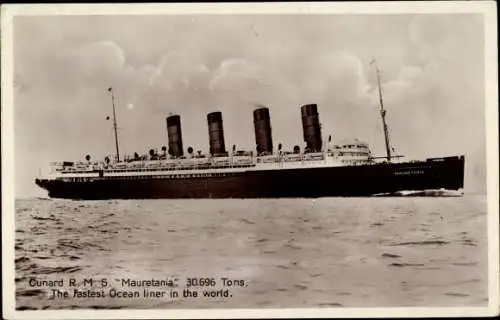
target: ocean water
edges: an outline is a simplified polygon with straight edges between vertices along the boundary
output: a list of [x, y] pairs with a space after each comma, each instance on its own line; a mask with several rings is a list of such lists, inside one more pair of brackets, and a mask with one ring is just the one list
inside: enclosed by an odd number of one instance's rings
[[[466, 195], [462, 197], [417, 197], [296, 199], [160, 200], [79, 201], [42, 199], [16, 200], [15, 250], [16, 286], [16, 308], [20, 310], [42, 309], [109, 308], [280, 308], [339, 307], [484, 306], [488, 303], [487, 280], [487, 231], [486, 197], [482, 195]], [[177, 287], [149, 287], [145, 289], [165, 291], [163, 297], [142, 297], [144, 287], [124, 288], [120, 279], [146, 280], [157, 279], [171, 279]], [[34, 280], [63, 280], [64, 286], [56, 289], [69, 294], [67, 298], [53, 298], [51, 288], [46, 285], [32, 285]], [[184, 297], [187, 278], [213, 278], [216, 286], [210, 287], [210, 280], [197, 287], [190, 287], [190, 292], [197, 291], [198, 297]], [[103, 291], [105, 296], [95, 298], [73, 298], [75, 288], [80, 291]], [[141, 297], [110, 297], [110, 288], [120, 291], [141, 291]], [[205, 290], [216, 291], [229, 296], [206, 297], [202, 295]], [[242, 280], [238, 286], [222, 284], [222, 278]], [[82, 285], [84, 277], [95, 279], [91, 287]], [[76, 282], [76, 287], [67, 285], [72, 277]], [[178, 292], [179, 296], [170, 296], [172, 291]]]

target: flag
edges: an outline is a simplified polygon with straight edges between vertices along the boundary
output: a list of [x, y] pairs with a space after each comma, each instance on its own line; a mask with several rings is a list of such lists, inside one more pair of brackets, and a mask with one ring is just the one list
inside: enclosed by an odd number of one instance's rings
[[330, 135], [329, 134], [328, 141], [331, 142], [332, 136]]
[[109, 120], [111, 118], [108, 116], [106, 116], [106, 120]]
[[112, 87], [109, 87], [108, 90], [108, 92], [111, 92], [112, 91]]

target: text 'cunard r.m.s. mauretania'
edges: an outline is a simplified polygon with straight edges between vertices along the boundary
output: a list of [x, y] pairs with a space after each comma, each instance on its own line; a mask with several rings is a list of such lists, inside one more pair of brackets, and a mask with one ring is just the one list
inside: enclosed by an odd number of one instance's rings
[[152, 148], [147, 155], [135, 154], [124, 159], [120, 158], [116, 121], [113, 89], [109, 88], [113, 104], [113, 122], [115, 133], [116, 156], [112, 159], [107, 156], [103, 162], [93, 162], [87, 155], [85, 161], [75, 162], [66, 161], [51, 163], [50, 174], [36, 178], [35, 183], [48, 191], [50, 197], [76, 199], [217, 198], [272, 198], [350, 196], [369, 196], [383, 194], [393, 194], [403, 191], [442, 190], [462, 190], [464, 183], [464, 155], [428, 159], [420, 161], [394, 161], [402, 156], [392, 155], [378, 69], [377, 76], [379, 87], [380, 111], [384, 132], [386, 157], [373, 157], [367, 144], [356, 139], [340, 144], [333, 144], [330, 137], [325, 140], [322, 136], [317, 103], [301, 106], [302, 126], [305, 147], [302, 151], [300, 146], [294, 146], [292, 150], [284, 150], [280, 143], [276, 149], [273, 143], [269, 108], [261, 106], [253, 111], [256, 147], [256, 152], [236, 150], [235, 145], [229, 153], [225, 145], [222, 112], [211, 112], [207, 116], [210, 153], [205, 155], [189, 146], [185, 155], [183, 146], [180, 115], [172, 115], [166, 118], [168, 138], [168, 147], [161, 147], [161, 153]]

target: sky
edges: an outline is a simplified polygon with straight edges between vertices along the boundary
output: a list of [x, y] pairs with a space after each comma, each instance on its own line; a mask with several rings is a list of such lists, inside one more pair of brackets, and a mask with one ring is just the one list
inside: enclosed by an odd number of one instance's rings
[[168, 144], [165, 118], [170, 114], [181, 115], [184, 148], [191, 146], [196, 150], [208, 151], [208, 133], [206, 113], [220, 110], [223, 115], [226, 146], [236, 145], [240, 150], [255, 150], [252, 111], [259, 104], [269, 107], [274, 144], [282, 143], [285, 149], [304, 144], [301, 130], [300, 105], [317, 103], [324, 136], [331, 134], [334, 142], [355, 138], [367, 142], [375, 155], [384, 155], [384, 140], [379, 110], [374, 66], [368, 64], [374, 57], [381, 71], [381, 78], [391, 142], [397, 153], [413, 159], [464, 154], [466, 158], [465, 190], [473, 192], [485, 192], [485, 131], [484, 34], [483, 17], [479, 14], [418, 14], [364, 15], [360, 14], [220, 15], [195, 15], [76, 16], [15, 16], [14, 21], [14, 129], [16, 197], [40, 196], [45, 193], [34, 184], [34, 178], [50, 161], [81, 160], [89, 153], [96, 161], [114, 153], [112, 122], [105, 117], [112, 115], [111, 98], [107, 89], [112, 85], [115, 95], [121, 154], [143, 153]]

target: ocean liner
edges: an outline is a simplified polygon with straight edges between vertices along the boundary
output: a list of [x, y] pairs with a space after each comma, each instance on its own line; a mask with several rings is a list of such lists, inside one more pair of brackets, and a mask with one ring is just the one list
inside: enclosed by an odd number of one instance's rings
[[342, 196], [361, 196], [396, 195], [400, 192], [421, 192], [427, 190], [456, 190], [460, 194], [464, 184], [464, 156], [440, 157], [417, 161], [401, 161], [399, 156], [392, 153], [380, 82], [380, 74], [377, 68], [377, 74], [380, 109], [385, 141], [386, 157], [373, 157], [367, 144], [356, 139], [335, 145], [331, 140], [331, 135], [325, 140], [322, 135], [317, 104], [301, 105], [302, 128], [305, 147], [295, 146], [289, 151], [284, 150], [281, 143], [275, 148], [273, 143], [269, 108], [261, 106], [253, 111], [256, 147], [255, 151], [226, 150], [221, 111], [207, 114], [209, 149], [209, 155], [188, 147], [185, 155], [183, 146], [180, 115], [171, 115], [166, 118], [168, 145], [161, 148], [161, 152], [151, 149], [147, 155], [135, 154], [122, 160], [119, 153], [114, 94], [112, 88], [107, 89], [111, 95], [116, 152], [114, 159], [107, 157], [102, 161], [94, 162], [88, 154], [83, 161], [76, 162], [66, 161], [50, 163], [50, 173], [35, 179], [37, 185], [47, 190], [50, 197], [73, 199], [132, 199], [161, 198], [306, 198]]

